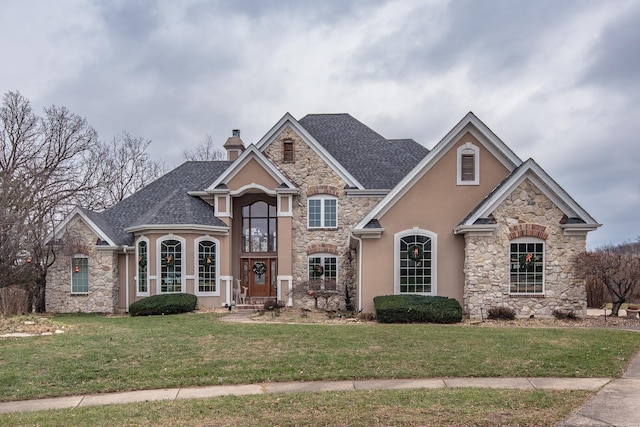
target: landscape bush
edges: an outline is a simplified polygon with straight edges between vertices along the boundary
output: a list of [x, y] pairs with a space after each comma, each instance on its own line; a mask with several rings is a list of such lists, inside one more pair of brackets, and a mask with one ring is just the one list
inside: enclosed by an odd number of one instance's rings
[[462, 309], [459, 303], [456, 299], [438, 296], [410, 295], [390, 295], [386, 296], [379, 296], [374, 298], [376, 320], [381, 323], [456, 323], [462, 321]]
[[512, 308], [506, 307], [490, 307], [487, 312], [488, 316], [488, 319], [497, 320], [514, 320], [516, 316], [516, 312]]
[[194, 311], [197, 303], [197, 298], [194, 294], [178, 293], [173, 294], [167, 294], [151, 296], [137, 301], [133, 303], [129, 306], [129, 312], [131, 316], [165, 315], [182, 313]]

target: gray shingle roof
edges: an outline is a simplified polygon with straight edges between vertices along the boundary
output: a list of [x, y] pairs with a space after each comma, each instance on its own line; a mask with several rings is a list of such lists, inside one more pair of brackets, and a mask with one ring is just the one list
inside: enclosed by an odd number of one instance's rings
[[205, 190], [231, 163], [227, 161], [187, 161], [116, 205], [100, 213], [92, 212], [86, 214], [118, 245], [133, 244], [132, 234], [124, 231], [129, 227], [143, 225], [154, 225], [171, 224], [176, 225], [189, 224], [213, 226], [226, 226], [222, 221], [214, 216], [213, 208], [208, 204], [198, 197], [188, 195], [189, 191]]
[[428, 153], [427, 149], [411, 139], [395, 140], [389, 140], [383, 137], [348, 114], [311, 114], [302, 118], [299, 122], [345, 169], [367, 189], [391, 189]]

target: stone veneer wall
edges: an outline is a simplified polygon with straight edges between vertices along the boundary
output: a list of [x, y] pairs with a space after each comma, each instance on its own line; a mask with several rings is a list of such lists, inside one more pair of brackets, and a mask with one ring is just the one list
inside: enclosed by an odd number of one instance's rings
[[[82, 222], [78, 221], [69, 228], [67, 235], [63, 238], [63, 242], [74, 242], [62, 248], [58, 253], [58, 257], [54, 265], [50, 268], [47, 276], [46, 297], [46, 308], [48, 312], [71, 313], [80, 312], [91, 313], [115, 313], [118, 301], [118, 279], [117, 254], [111, 251], [100, 251], [96, 249], [97, 236]], [[72, 256], [78, 252], [88, 256], [89, 264], [89, 294], [71, 294], [71, 280]]]
[[[497, 207], [492, 214], [499, 226], [491, 237], [468, 234], [465, 237], [465, 275], [464, 308], [471, 318], [479, 318], [483, 308], [485, 317], [489, 308], [502, 306], [514, 309], [518, 317], [528, 317], [532, 315], [544, 317], [553, 315], [553, 310], [572, 311], [579, 315], [586, 315], [586, 290], [584, 282], [573, 276], [571, 258], [586, 248], [586, 235], [565, 235], [560, 225], [563, 214], [530, 180], [526, 180]], [[544, 239], [545, 245], [544, 295], [532, 297], [526, 296], [509, 295], [509, 263], [510, 241], [514, 234], [523, 233]]]
[[[328, 164], [327, 164], [288, 126], [267, 148], [264, 153], [300, 190], [300, 195], [294, 199], [292, 228], [293, 244], [293, 287], [298, 286], [308, 280], [307, 255], [321, 249], [323, 244], [335, 245], [338, 257], [338, 290], [344, 296], [344, 286], [348, 285], [352, 290], [351, 299], [353, 304], [357, 301], [356, 270], [356, 260], [348, 255], [349, 251], [350, 229], [374, 207], [381, 197], [346, 197], [346, 184]], [[307, 197], [316, 194], [326, 194], [338, 197], [338, 229], [315, 229], [311, 230], [307, 228]], [[283, 141], [286, 139], [292, 140], [294, 147], [294, 162], [283, 163]], [[314, 303], [313, 299], [304, 298], [296, 303], [306, 306]], [[337, 309], [337, 298], [327, 305]], [[324, 307], [321, 301], [318, 307]]]

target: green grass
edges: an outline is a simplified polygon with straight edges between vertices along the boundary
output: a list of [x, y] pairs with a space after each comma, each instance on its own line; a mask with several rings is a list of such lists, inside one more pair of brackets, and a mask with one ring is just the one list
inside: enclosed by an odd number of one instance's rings
[[230, 396], [213, 399], [201, 399], [142, 403], [11, 414], [0, 417], [0, 424], [15, 426], [148, 426], [298, 426], [302, 425], [323, 426], [414, 426], [418, 425], [439, 426], [553, 426], [582, 404], [592, 393], [580, 391], [540, 391], [465, 389], [444, 389], [440, 390], [396, 390], [282, 394], [247, 396]]
[[181, 315], [141, 317], [59, 316], [52, 321], [71, 326], [68, 331], [60, 335], [0, 340], [0, 400], [6, 401], [79, 394], [145, 389], [277, 381], [386, 378], [448, 377], [619, 377], [640, 346], [640, 334], [616, 330], [559, 328], [555, 329], [501, 328], [443, 325], [382, 325], [374, 324], [328, 325], [247, 324], [220, 322], [218, 314], [185, 314]]

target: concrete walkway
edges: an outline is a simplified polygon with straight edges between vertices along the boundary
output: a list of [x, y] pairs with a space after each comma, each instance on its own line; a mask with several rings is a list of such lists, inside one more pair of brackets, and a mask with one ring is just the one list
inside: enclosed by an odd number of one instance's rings
[[56, 409], [162, 400], [171, 400], [201, 398], [213, 398], [228, 395], [238, 396], [277, 393], [317, 392], [392, 389], [429, 389], [475, 387], [483, 388], [530, 390], [542, 389], [553, 390], [581, 390], [596, 391], [611, 383], [610, 378], [581, 378], [577, 379], [561, 378], [457, 378], [431, 379], [409, 379], [337, 381], [291, 382], [214, 386], [191, 388], [180, 388], [149, 390], [74, 396], [24, 401], [17, 401], [0, 403], [0, 414], [7, 413]]

